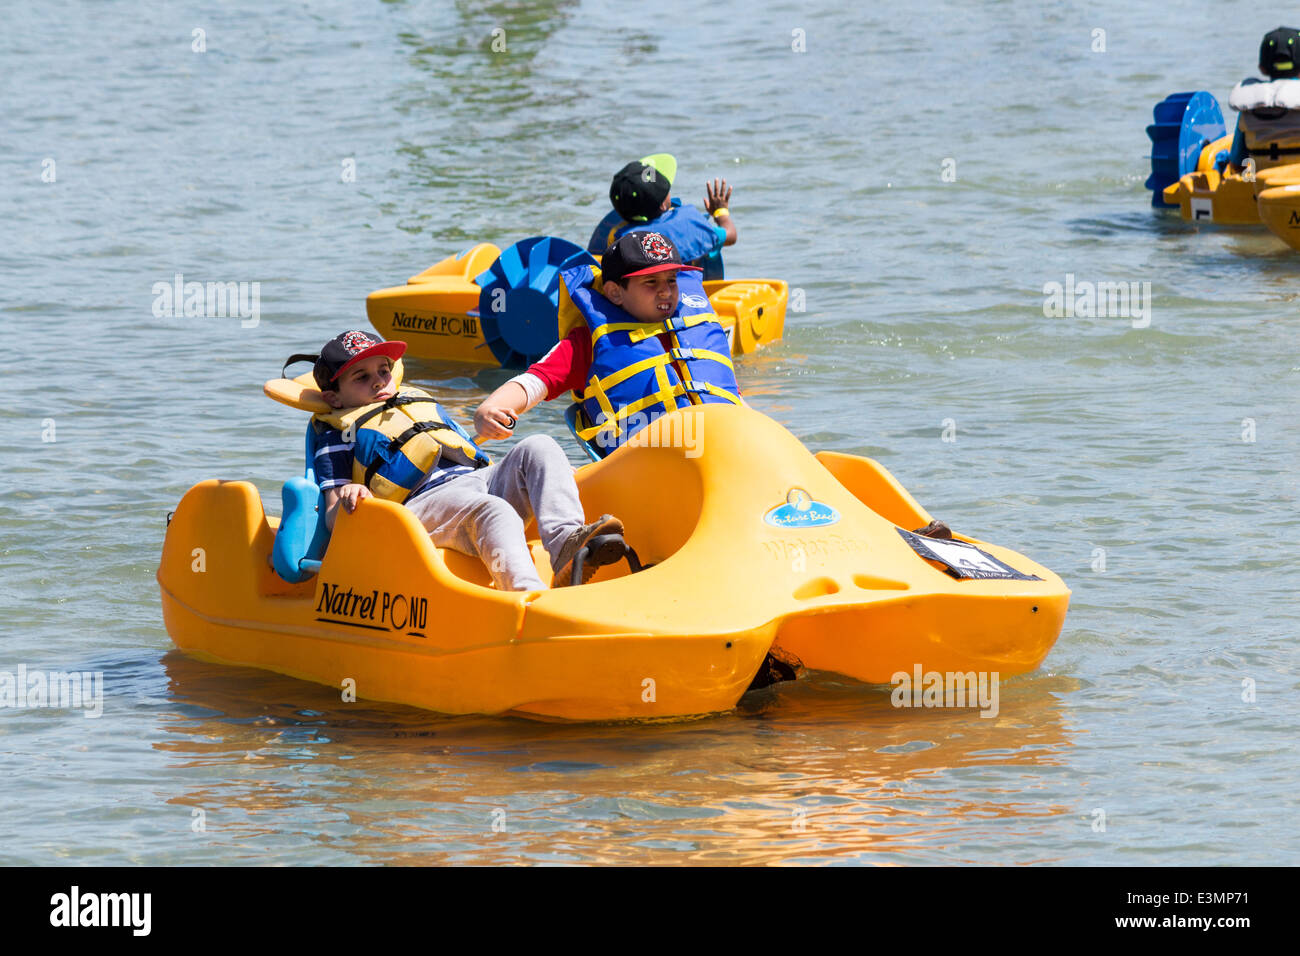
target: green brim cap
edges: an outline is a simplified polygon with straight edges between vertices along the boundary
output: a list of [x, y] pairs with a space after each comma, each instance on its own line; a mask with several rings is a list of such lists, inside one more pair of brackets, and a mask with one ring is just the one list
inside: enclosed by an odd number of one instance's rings
[[653, 167], [659, 175], [663, 177], [670, 185], [675, 181], [677, 168], [675, 157], [670, 154], [663, 153], [649, 155], [639, 160], [640, 163]]

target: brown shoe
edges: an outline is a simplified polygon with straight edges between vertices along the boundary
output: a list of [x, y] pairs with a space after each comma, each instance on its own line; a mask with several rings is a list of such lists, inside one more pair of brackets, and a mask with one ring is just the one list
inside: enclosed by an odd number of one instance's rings
[[951, 530], [944, 522], [937, 520], [933, 520], [923, 528], [914, 530], [912, 533], [937, 539], [947, 539], [951, 540], [953, 537]]
[[797, 680], [805, 668], [800, 659], [785, 649], [772, 646], [768, 652], [746, 692], [764, 688], [780, 682]]
[[573, 572], [573, 563], [580, 551], [591, 539], [602, 536], [621, 536], [612, 539], [594, 553], [589, 554], [582, 567], [581, 583], [587, 583], [599, 567], [619, 560], [627, 547], [620, 542], [624, 527], [620, 519], [606, 513], [593, 522], [582, 526], [573, 532], [560, 550], [551, 584], [552, 589], [570, 585]]

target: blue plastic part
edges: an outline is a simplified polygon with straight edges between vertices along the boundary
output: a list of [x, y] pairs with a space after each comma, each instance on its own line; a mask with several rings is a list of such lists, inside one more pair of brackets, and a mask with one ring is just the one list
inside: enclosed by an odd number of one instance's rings
[[272, 556], [275, 570], [285, 580], [296, 584], [314, 573], [303, 568], [303, 561], [320, 557], [316, 551], [322, 522], [318, 520], [324, 510], [320, 488], [306, 477], [294, 477], [285, 483], [282, 490], [282, 518], [274, 540]]
[[1214, 166], [1221, 174], [1224, 171], [1228, 163], [1230, 155], [1230, 150], [1221, 150], [1215, 155]]
[[564, 420], [576, 440], [591, 461], [600, 461], [606, 453], [592, 442], [583, 439], [578, 435], [579, 420], [581, 413], [581, 407], [580, 403], [574, 403], [567, 408], [564, 414]]
[[488, 347], [503, 368], [522, 369], [543, 356], [558, 340], [559, 271], [567, 264], [583, 261], [596, 266], [595, 258], [578, 246], [561, 238], [541, 236], [525, 239], [506, 248], [488, 270], [476, 277], [475, 281], [481, 288], [478, 311], [480, 324]]
[[722, 256], [722, 250], [718, 249], [706, 257], [702, 265], [702, 280], [707, 281], [725, 279], [725, 269]]
[[1164, 188], [1178, 181], [1182, 176], [1195, 171], [1201, 151], [1208, 143], [1225, 135], [1226, 129], [1220, 106], [1213, 95], [1205, 91], [1173, 93], [1154, 107], [1154, 123], [1147, 126], [1146, 131], [1152, 143], [1151, 174], [1143, 185], [1152, 190], [1152, 206], [1167, 207], [1162, 195]]
[[306, 466], [304, 475], [287, 480], [282, 489], [282, 518], [273, 543], [272, 562], [275, 570], [280, 577], [291, 583], [301, 582], [317, 572], [331, 534], [326, 524], [324, 497], [317, 484], [312, 466], [315, 452], [315, 430], [309, 421], [305, 443]]

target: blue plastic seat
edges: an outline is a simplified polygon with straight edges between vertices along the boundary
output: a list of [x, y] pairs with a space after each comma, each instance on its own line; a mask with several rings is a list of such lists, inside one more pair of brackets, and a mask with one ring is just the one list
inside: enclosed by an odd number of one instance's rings
[[305, 442], [305, 467], [303, 476], [291, 478], [282, 487], [282, 518], [273, 543], [272, 562], [276, 573], [287, 582], [296, 583], [306, 580], [319, 570], [330, 536], [326, 521], [326, 509], [323, 495], [317, 483], [313, 466], [316, 449], [316, 433], [313, 423], [308, 421]]

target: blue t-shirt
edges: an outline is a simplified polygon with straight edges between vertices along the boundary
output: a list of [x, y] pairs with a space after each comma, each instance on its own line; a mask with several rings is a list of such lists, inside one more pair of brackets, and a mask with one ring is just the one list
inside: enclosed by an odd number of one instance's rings
[[[721, 253], [728, 233], [709, 216], [692, 205], [683, 206], [680, 199], [673, 198], [670, 210], [651, 222], [629, 224], [613, 209], [598, 224], [588, 243], [588, 251], [595, 255], [603, 255], [615, 239], [633, 231], [662, 231], [678, 248], [687, 264], [695, 265], [705, 269], [704, 279], [724, 278]], [[690, 248], [683, 249], [684, 242]]]

